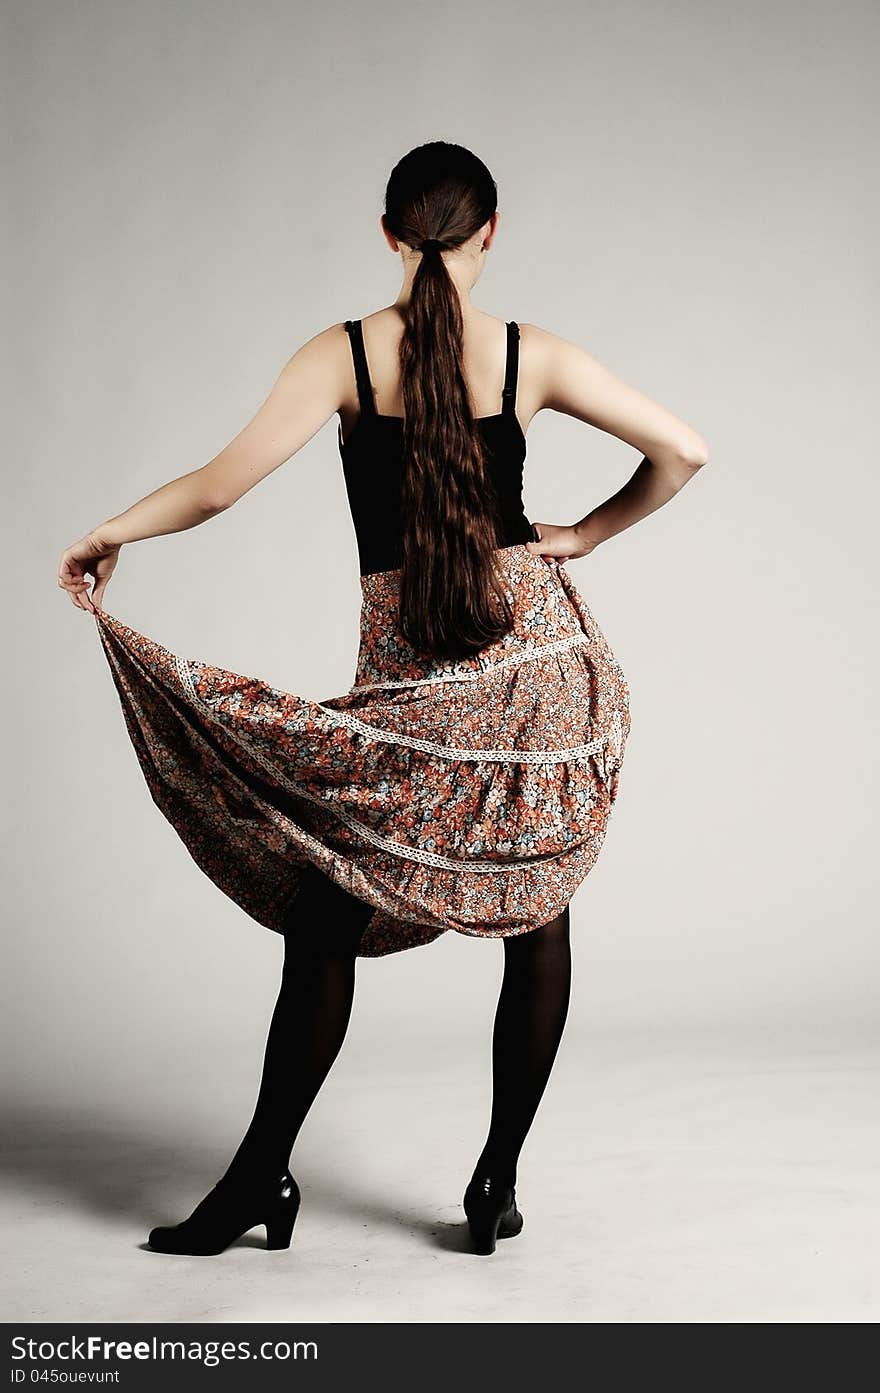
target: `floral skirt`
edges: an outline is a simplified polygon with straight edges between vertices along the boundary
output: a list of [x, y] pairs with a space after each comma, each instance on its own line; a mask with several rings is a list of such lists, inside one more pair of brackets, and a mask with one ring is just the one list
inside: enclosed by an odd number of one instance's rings
[[183, 659], [99, 609], [96, 619], [131, 738], [153, 799], [209, 878], [261, 925], [281, 933], [306, 868], [312, 864], [345, 890], [374, 907], [359, 946], [361, 956], [378, 956], [426, 943], [450, 929], [480, 938], [525, 933], [560, 914], [597, 859], [615, 798], [630, 721], [628, 683], [603, 634], [563, 565], [515, 545], [495, 552], [515, 620], [513, 631], [465, 661], [442, 661], [412, 649], [398, 626], [399, 570], [363, 575], [360, 638], [354, 683], [347, 693], [318, 703], [201, 661]]

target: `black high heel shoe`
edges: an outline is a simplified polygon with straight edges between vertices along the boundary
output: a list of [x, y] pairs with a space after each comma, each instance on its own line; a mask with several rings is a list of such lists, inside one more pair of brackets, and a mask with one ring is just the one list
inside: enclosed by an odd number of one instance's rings
[[264, 1183], [223, 1177], [200, 1203], [189, 1217], [176, 1226], [153, 1228], [147, 1240], [151, 1248], [158, 1252], [195, 1255], [217, 1255], [250, 1229], [258, 1225], [266, 1225], [266, 1249], [285, 1249], [289, 1247], [300, 1202], [300, 1188], [288, 1170]]
[[464, 1194], [463, 1205], [468, 1221], [474, 1252], [480, 1254], [490, 1254], [495, 1251], [496, 1239], [517, 1236], [523, 1227], [523, 1217], [516, 1205], [515, 1188], [490, 1176], [476, 1176], [471, 1179]]

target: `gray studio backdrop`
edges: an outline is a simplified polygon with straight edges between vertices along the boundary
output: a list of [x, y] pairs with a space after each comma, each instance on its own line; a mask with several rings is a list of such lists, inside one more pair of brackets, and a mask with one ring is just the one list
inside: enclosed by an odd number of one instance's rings
[[[219, 1055], [242, 1108], [250, 1098], [280, 962], [281, 941], [248, 919], [203, 877], [148, 798], [94, 627], [55, 587], [56, 562], [65, 544], [169, 478], [206, 462], [244, 425], [295, 348], [321, 328], [393, 300], [400, 273], [376, 229], [385, 177], [409, 146], [439, 136], [473, 146], [500, 184], [501, 230], [476, 297], [482, 308], [568, 336], [697, 427], [711, 445], [711, 463], [673, 503], [570, 568], [631, 682], [633, 730], [603, 856], [574, 899], [575, 980], [569, 1051], [583, 1032], [674, 1025], [791, 1026], [867, 1019], [876, 1006], [876, 677], [870, 556], [880, 504], [873, 418], [867, 404], [879, 378], [868, 295], [877, 201], [867, 175], [875, 140], [870, 95], [873, 24], [868, 4], [509, 4], [338, 3], [31, 3], [8, 12], [11, 176], [5, 490], [8, 512], [6, 603], [7, 987], [4, 1015], [20, 1098], [98, 1105], [127, 1096], [147, 1120], [157, 1104], [209, 1119], [211, 1100], [195, 1094]], [[112, 614], [171, 647], [320, 699], [349, 688], [356, 652], [360, 587], [333, 424], [233, 510], [193, 532], [125, 548], [105, 603]], [[450, 1041], [472, 1042], [482, 1081], [501, 947], [450, 934], [428, 948], [361, 964], [349, 1057], [441, 1066]], [[639, 460], [628, 446], [546, 412], [530, 428], [525, 501], [532, 518], [569, 522], [620, 486]]]

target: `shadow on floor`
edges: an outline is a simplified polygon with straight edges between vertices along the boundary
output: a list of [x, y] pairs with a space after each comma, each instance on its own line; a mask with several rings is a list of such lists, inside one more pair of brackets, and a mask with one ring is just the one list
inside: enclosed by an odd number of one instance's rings
[[[110, 1222], [115, 1218], [141, 1221], [147, 1233], [153, 1225], [180, 1222], [219, 1178], [229, 1160], [220, 1143], [213, 1145], [208, 1139], [182, 1140], [179, 1135], [163, 1136], [131, 1115], [117, 1117], [98, 1109], [66, 1107], [62, 1104], [13, 1103], [0, 1106], [0, 1131], [5, 1141], [0, 1153], [0, 1185], [9, 1206], [36, 1199], [91, 1212]], [[293, 1168], [303, 1193], [303, 1211], [352, 1220], [370, 1228], [405, 1229], [428, 1244], [452, 1251], [467, 1251], [468, 1239], [466, 1224], [441, 1221], [359, 1189], [348, 1173], [334, 1175], [332, 1165], [317, 1167]], [[237, 1246], [264, 1247], [261, 1229], [244, 1236]]]

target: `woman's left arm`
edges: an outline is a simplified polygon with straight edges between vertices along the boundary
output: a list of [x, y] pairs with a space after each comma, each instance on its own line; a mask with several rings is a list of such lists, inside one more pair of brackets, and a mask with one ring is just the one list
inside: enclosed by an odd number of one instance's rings
[[[99, 606], [123, 544], [186, 530], [204, 522], [231, 507], [242, 496], [300, 450], [338, 409], [344, 392], [347, 344], [344, 326], [339, 323], [314, 336], [290, 358], [254, 417], [224, 449], [204, 466], [168, 482], [121, 513], [105, 521], [64, 552], [59, 567], [58, 582], [77, 607], [92, 612]], [[90, 593], [88, 576], [95, 580]]]
[[585, 556], [602, 542], [622, 532], [670, 501], [708, 460], [708, 445], [698, 432], [664, 406], [616, 376], [607, 366], [576, 344], [528, 324], [524, 329], [523, 352], [528, 346], [537, 405], [570, 415], [631, 445], [642, 454], [642, 461], [620, 489], [573, 525], [535, 524], [539, 541], [526, 543], [532, 553], [564, 560]]

